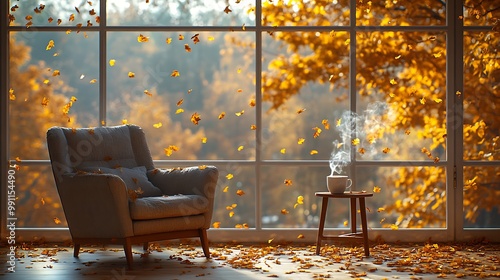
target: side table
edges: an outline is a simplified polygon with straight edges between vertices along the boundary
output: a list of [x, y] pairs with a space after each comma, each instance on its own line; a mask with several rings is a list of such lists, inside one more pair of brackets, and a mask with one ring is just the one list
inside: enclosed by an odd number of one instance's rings
[[[327, 191], [328, 192], [316, 192], [315, 195], [322, 198], [322, 204], [319, 228], [318, 233], [316, 247], [316, 254], [319, 255], [322, 241], [325, 240], [351, 240], [359, 242], [363, 242], [364, 246], [365, 256], [370, 256], [369, 250], [368, 231], [367, 224], [365, 200], [366, 197], [372, 197], [374, 193], [354, 191], [347, 191], [343, 193], [333, 194]], [[328, 202], [329, 198], [346, 198], [350, 199], [351, 230], [351, 233], [334, 236], [323, 236]], [[356, 199], [358, 199], [360, 208], [362, 232], [357, 232], [356, 223]]]

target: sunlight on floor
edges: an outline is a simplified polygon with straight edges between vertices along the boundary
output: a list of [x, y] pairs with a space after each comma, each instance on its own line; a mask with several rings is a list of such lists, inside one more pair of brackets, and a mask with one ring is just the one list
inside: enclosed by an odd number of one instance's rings
[[[144, 252], [140, 246], [134, 247], [134, 265], [132, 269], [127, 268], [123, 250], [118, 247], [82, 247], [79, 258], [73, 258], [71, 246], [51, 244], [24, 247], [17, 251], [16, 272], [10, 273], [6, 269], [0, 273], [0, 279], [68, 279], [72, 278], [99, 279], [259, 279], [277, 278], [282, 279], [453, 279], [459, 278], [470, 279], [500, 278], [500, 245], [483, 243], [471, 244], [424, 244], [416, 245], [382, 244], [370, 246], [371, 257], [365, 257], [363, 247], [348, 247], [329, 245], [322, 246], [321, 256], [315, 255], [315, 246], [305, 245], [270, 244], [260, 245], [216, 244], [211, 245], [212, 258], [208, 260], [204, 258], [202, 251], [197, 243], [188, 242], [182, 243], [166, 242], [151, 244], [148, 251]], [[0, 259], [3, 263], [7, 263], [7, 250], [2, 248]]]

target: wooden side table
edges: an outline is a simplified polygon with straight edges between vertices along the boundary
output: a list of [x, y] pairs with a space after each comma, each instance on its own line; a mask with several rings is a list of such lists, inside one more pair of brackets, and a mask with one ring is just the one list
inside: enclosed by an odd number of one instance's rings
[[[323, 240], [350, 240], [360, 242], [362, 241], [364, 245], [365, 256], [370, 256], [369, 250], [368, 231], [367, 224], [365, 200], [366, 197], [372, 197], [373, 193], [354, 191], [350, 192], [346, 192], [338, 194], [333, 194], [329, 192], [316, 192], [315, 195], [322, 198], [322, 204], [319, 228], [318, 232], [316, 248], [316, 254], [319, 256], [321, 244]], [[323, 235], [328, 202], [329, 198], [346, 198], [350, 199], [351, 230], [351, 233], [334, 236], [325, 236]], [[360, 208], [362, 232], [357, 232], [356, 223], [356, 199], [358, 199]]]

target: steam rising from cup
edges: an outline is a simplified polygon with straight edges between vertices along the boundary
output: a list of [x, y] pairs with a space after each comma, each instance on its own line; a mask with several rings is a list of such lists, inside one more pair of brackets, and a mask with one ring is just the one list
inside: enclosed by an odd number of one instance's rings
[[331, 154], [329, 163], [331, 171], [331, 175], [344, 173], [344, 168], [350, 164], [352, 158], [351, 154], [354, 143], [350, 140], [356, 138], [360, 140], [360, 145], [370, 143], [363, 146], [367, 153], [375, 153], [374, 145], [376, 137], [383, 133], [388, 124], [393, 121], [394, 115], [388, 104], [381, 102], [376, 102], [368, 105], [366, 110], [360, 115], [354, 112], [347, 111], [342, 114], [340, 121], [336, 126], [336, 130], [339, 132], [340, 140], [333, 141], [333, 150]]

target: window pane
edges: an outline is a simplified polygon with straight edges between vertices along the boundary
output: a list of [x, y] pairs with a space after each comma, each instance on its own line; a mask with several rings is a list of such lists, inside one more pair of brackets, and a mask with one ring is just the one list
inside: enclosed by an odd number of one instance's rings
[[11, 22], [11, 25], [23, 25], [27, 27], [48, 26], [79, 26], [84, 27], [98, 25], [100, 20], [99, 13], [99, 0], [90, 1], [74, 0], [69, 0], [63, 1], [57, 0], [53, 0], [37, 1], [39, 0], [15, 1], [11, 0], [9, 5], [10, 9], [10, 15], [14, 17], [15, 21]]
[[338, 138], [338, 134], [334, 129], [335, 123], [334, 114], [348, 109], [348, 73], [349, 49], [343, 42], [348, 38], [346, 32], [335, 32], [334, 37], [328, 32], [297, 32], [291, 33], [277, 32], [272, 36], [265, 36], [263, 46], [263, 59], [266, 70], [263, 74], [263, 101], [262, 156], [267, 159], [329, 159], [333, 148], [332, 141]]
[[498, 199], [500, 196], [500, 184], [498, 180], [500, 177], [500, 166], [491, 167], [469, 166], [464, 168], [464, 191], [463, 196], [464, 218], [464, 228], [500, 228], [500, 208], [498, 204]]
[[[315, 192], [323, 191], [327, 191], [326, 182], [326, 178], [330, 173], [329, 167], [326, 163], [324, 167], [294, 166], [267, 166], [262, 169], [262, 224], [263, 228], [317, 228], [319, 224], [319, 218], [321, 210], [321, 198], [315, 197]], [[325, 227], [338, 228], [344, 228], [344, 221], [349, 219], [349, 206], [348, 201], [335, 200], [335, 203], [330, 203], [328, 209]], [[299, 202], [299, 196], [303, 197], [302, 203]]]
[[97, 125], [98, 105], [98, 85], [91, 83], [92, 79], [98, 78], [98, 35], [91, 32], [85, 34], [73, 32], [68, 34], [61, 32], [20, 32], [11, 34], [10, 43], [9, 64], [10, 68], [9, 79], [9, 85], [11, 89], [11, 96], [9, 106], [9, 149], [11, 158], [19, 157], [23, 159], [48, 159], [48, 153], [46, 147], [46, 131], [52, 126], [66, 126], [75, 127]]
[[16, 223], [16, 227], [67, 227], [66, 220], [55, 184], [50, 166], [22, 166], [15, 173], [16, 210], [16, 216], [18, 219]]
[[418, 166], [414, 167], [399, 166], [401, 167], [358, 167], [356, 170], [356, 189], [374, 192], [374, 196], [367, 199], [367, 207], [370, 209], [367, 214], [370, 227], [393, 228], [446, 228], [446, 202], [447, 198], [446, 191], [446, 173], [445, 168], [439, 167]]
[[[145, 129], [152, 154], [154, 159], [252, 159], [255, 155], [255, 131], [250, 128], [255, 122], [255, 95], [254, 74], [255, 60], [254, 39], [251, 34], [239, 33], [185, 32], [181, 33], [145, 32], [140, 33], [112, 32], [108, 34], [108, 60], [115, 65], [108, 64], [107, 103], [107, 125], [115, 125], [124, 122], [140, 125]], [[179, 150], [166, 155], [164, 149], [174, 146]], [[148, 42], [138, 43], [138, 35], [149, 38]], [[185, 38], [179, 39], [180, 33]], [[195, 35], [199, 42], [195, 43]], [[171, 38], [171, 43], [165, 42]]]
[[[500, 91], [498, 89], [498, 85], [500, 77], [500, 55], [496, 48], [500, 43], [500, 39], [491, 32], [466, 32], [464, 35], [464, 82], [463, 104], [464, 110], [464, 124], [463, 129], [464, 151], [464, 160], [483, 160], [487, 161], [496, 160], [500, 160], [500, 154], [498, 146], [500, 145], [500, 118], [498, 114], [499, 108]], [[458, 95], [461, 96], [461, 92], [457, 92]]]
[[423, 160], [434, 161], [447, 160], [445, 151], [447, 134], [446, 125], [446, 36], [441, 33], [386, 32], [357, 33], [357, 48], [356, 59], [357, 75], [356, 79], [358, 95], [357, 110], [357, 116], [361, 123], [356, 132], [359, 136], [359, 143], [356, 148], [358, 159], [375, 160]]
[[124, 26], [128, 25], [143, 26], [219, 26], [223, 25], [228, 26], [250, 26], [255, 25], [255, 0], [243, 0], [229, 3], [226, 1], [206, 0], [179, 1], [163, 0], [152, 0], [147, 2], [143, 0], [107, 0], [107, 21], [108, 25], [119, 25]]
[[309, 1], [264, 1], [262, 3], [262, 25], [267, 26], [341, 26], [349, 25], [350, 8], [349, 10], [349, 0], [341, 0], [327, 1], [323, 0]]
[[220, 223], [220, 228], [239, 228], [244, 227], [255, 228], [255, 212], [256, 198], [255, 194], [256, 182], [255, 167], [250, 165], [246, 166], [237, 164], [228, 164], [226, 165], [218, 165], [219, 173], [219, 178], [218, 185], [215, 196], [215, 202], [212, 223]]
[[422, 0], [420, 1], [357, 1], [356, 11], [357, 11], [356, 17], [357, 19], [356, 25], [361, 26], [401, 26], [408, 25], [412, 26], [425, 25], [446, 25], [446, 1]]
[[498, 29], [498, 19], [500, 16], [500, 3], [496, 0], [464, 0], [463, 10], [464, 18], [464, 25], [469, 26], [492, 26], [496, 24]]

